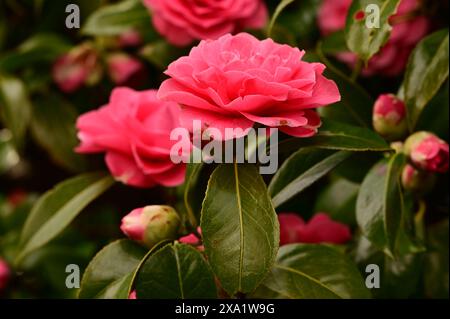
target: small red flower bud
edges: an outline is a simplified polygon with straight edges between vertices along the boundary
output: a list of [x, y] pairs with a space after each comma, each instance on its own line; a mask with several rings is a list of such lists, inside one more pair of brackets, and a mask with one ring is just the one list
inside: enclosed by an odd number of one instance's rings
[[63, 92], [70, 93], [75, 91], [85, 84], [93, 85], [99, 80], [102, 72], [98, 59], [98, 54], [90, 43], [85, 43], [74, 48], [67, 53], [59, 57], [55, 62], [52, 69], [52, 75], [55, 82]]
[[405, 153], [410, 156], [410, 160], [417, 168], [432, 172], [444, 173], [448, 171], [449, 161], [449, 145], [432, 133], [423, 131], [412, 134], [405, 142]]
[[374, 105], [373, 112], [373, 123], [374, 129], [388, 140], [395, 140], [400, 139], [406, 135], [407, 131], [406, 108], [404, 103], [392, 94], [384, 94], [379, 96]]
[[143, 63], [137, 59], [127, 54], [121, 53], [116, 53], [110, 55], [107, 59], [108, 71], [111, 78], [115, 84], [120, 85], [124, 85], [132, 87], [137, 87], [141, 85], [145, 80], [146, 71]]
[[430, 191], [434, 185], [435, 181], [435, 175], [432, 173], [416, 169], [413, 165], [407, 164], [404, 168], [402, 172], [402, 177], [401, 177], [403, 188], [408, 191], [416, 193], [424, 194]]
[[121, 230], [130, 238], [141, 243], [150, 248], [162, 240], [171, 239], [176, 239], [180, 223], [180, 219], [176, 211], [171, 206], [165, 206], [153, 205], [135, 209], [122, 219]]

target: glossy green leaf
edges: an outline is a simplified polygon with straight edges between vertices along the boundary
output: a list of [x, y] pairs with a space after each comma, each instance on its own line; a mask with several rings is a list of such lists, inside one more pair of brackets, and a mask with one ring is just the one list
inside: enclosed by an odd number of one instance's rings
[[46, 193], [39, 199], [31, 211], [22, 231], [21, 238], [21, 250], [16, 262], [20, 262], [22, 258], [31, 252], [43, 246], [62, 232], [87, 205], [103, 193], [115, 183], [111, 176], [106, 176], [102, 173], [87, 173], [62, 182]]
[[140, 56], [162, 70], [165, 70], [170, 63], [178, 58], [184, 54], [189, 54], [185, 49], [181, 49], [170, 44], [164, 40], [159, 40], [157, 41], [153, 41], [142, 48], [139, 52]]
[[150, 17], [149, 13], [140, 0], [129, 0], [102, 7], [90, 15], [87, 20], [82, 29], [83, 34], [100, 36], [98, 35], [107, 36], [116, 35], [124, 32], [132, 28], [143, 26], [151, 27]]
[[[337, 121], [370, 128], [372, 127], [372, 110], [374, 101], [365, 89], [356, 82], [352, 80], [332, 63], [325, 55], [326, 51], [330, 52], [332, 47], [337, 47], [339, 51], [342, 47], [342, 44], [330, 43], [324, 43], [332, 40], [327, 38], [318, 42], [316, 48], [318, 59], [328, 67], [323, 74], [328, 78], [334, 80], [339, 89], [341, 96], [341, 101], [326, 107], [317, 109], [321, 116], [332, 119]], [[337, 41], [338, 37], [336, 36], [333, 41]]]
[[438, 91], [444, 82], [448, 78], [449, 70], [449, 37], [448, 30], [446, 29], [434, 33], [425, 38], [419, 43], [410, 56], [405, 75], [402, 92], [408, 111], [408, 119], [411, 130], [414, 128], [423, 109]]
[[[389, 23], [389, 17], [395, 13], [400, 0], [354, 0], [349, 10], [347, 17], [345, 32], [346, 34], [347, 45], [350, 50], [358, 55], [360, 59], [366, 62], [379, 51], [382, 46], [386, 43], [389, 37], [392, 27]], [[368, 27], [378, 18], [378, 26]], [[372, 9], [378, 7], [378, 12]], [[362, 18], [357, 17], [362, 14]]]
[[354, 151], [389, 151], [390, 148], [386, 141], [378, 135], [372, 130], [365, 128], [350, 125], [329, 120], [330, 119], [323, 119], [322, 125], [319, 129], [317, 134], [307, 139], [295, 138], [289, 138], [279, 143], [277, 147], [280, 149], [280, 152], [297, 150], [298, 148], [310, 146], [323, 149]]
[[52, 62], [59, 56], [70, 49], [70, 44], [64, 39], [58, 35], [50, 33], [39, 33], [27, 40], [12, 52], [0, 57], [0, 70], [11, 72], [24, 67], [28, 66], [33, 63]]
[[450, 111], [448, 106], [449, 96], [449, 83], [448, 78], [438, 92], [430, 101], [424, 108], [419, 117], [414, 131], [429, 131], [435, 133], [437, 136], [444, 137], [448, 135], [449, 127], [449, 123]]
[[74, 152], [75, 148], [79, 142], [76, 136], [75, 122], [78, 114], [75, 108], [70, 104], [56, 95], [49, 95], [44, 98], [37, 99], [33, 109], [33, 115], [31, 121], [31, 133], [34, 138], [49, 154], [54, 161], [60, 165], [72, 171], [81, 171], [85, 166], [84, 158]]
[[197, 227], [199, 223], [202, 206], [203, 199], [205, 195], [206, 190], [209, 177], [213, 170], [214, 166], [212, 165], [207, 165], [203, 163], [188, 163], [186, 173], [185, 185], [183, 197], [184, 205], [187, 212], [188, 217], [192, 226]]
[[340, 178], [333, 181], [323, 189], [319, 193], [315, 207], [315, 212], [326, 212], [335, 220], [342, 222], [348, 225], [354, 225], [356, 221], [355, 217], [356, 207], [356, 200], [359, 188], [359, 185], [342, 178]]
[[9, 130], [5, 129], [0, 130], [0, 175], [7, 171], [19, 163], [20, 158], [17, 152], [14, 147], [12, 140], [12, 135]]
[[272, 201], [275, 208], [280, 206], [324, 176], [343, 161], [350, 156], [351, 153], [346, 151], [333, 152], [331, 151], [307, 148], [303, 148], [290, 156], [282, 165], [273, 178], [269, 186], [269, 192], [272, 197]]
[[114, 242], [104, 247], [92, 260], [84, 272], [78, 297], [85, 299], [90, 299], [94, 298], [101, 299], [127, 299], [130, 293], [133, 275], [146, 253], [146, 249], [131, 240], [122, 239]]
[[255, 298], [310, 299], [363, 298], [370, 298], [370, 292], [365, 286], [363, 279], [354, 264], [342, 253], [337, 249], [330, 246], [318, 245], [292, 244], [281, 247], [278, 254], [277, 260], [271, 272], [251, 297]]
[[149, 257], [144, 263], [138, 273], [136, 279], [136, 288], [138, 299], [185, 299], [208, 298], [217, 298], [216, 288], [213, 274], [203, 257], [194, 247], [187, 245], [176, 243], [167, 245]]
[[358, 224], [362, 231], [363, 235], [367, 237], [374, 245], [381, 249], [386, 249], [386, 251], [392, 255], [396, 253], [395, 247], [402, 217], [404, 213], [404, 205], [402, 191], [400, 181], [400, 177], [406, 157], [402, 154], [395, 154], [389, 160], [384, 160], [374, 166], [363, 181], [358, 195], [356, 212]]
[[4, 124], [12, 132], [14, 144], [20, 149], [23, 145], [26, 132], [29, 122], [31, 114], [31, 104], [28, 97], [28, 93], [23, 82], [17, 78], [0, 74], [0, 114]]
[[447, 299], [449, 295], [449, 281], [447, 280], [449, 277], [449, 221], [448, 218], [436, 224], [430, 226], [427, 231], [428, 235], [428, 250], [426, 257], [424, 276], [425, 291], [427, 298], [438, 298]]
[[246, 293], [253, 291], [270, 269], [275, 259], [279, 241], [279, 227], [277, 217], [267, 192], [266, 186], [256, 167], [248, 164], [222, 164], [211, 175], [202, 208], [201, 229], [206, 253], [212, 269], [221, 282], [222, 286], [231, 296], [239, 292]]

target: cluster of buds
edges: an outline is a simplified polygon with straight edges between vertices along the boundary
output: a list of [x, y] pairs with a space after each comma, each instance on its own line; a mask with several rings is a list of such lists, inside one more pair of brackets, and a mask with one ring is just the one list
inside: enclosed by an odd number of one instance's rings
[[137, 46], [142, 43], [142, 38], [138, 32], [134, 30], [129, 30], [121, 35], [111, 43], [104, 41], [102, 46], [103, 50], [92, 42], [85, 42], [73, 48], [69, 51], [61, 56], [54, 62], [52, 70], [52, 76], [54, 81], [61, 90], [66, 93], [72, 93], [84, 86], [91, 86], [96, 84], [101, 80], [104, 70], [106, 70], [111, 80], [117, 85], [123, 85], [136, 88], [144, 84], [147, 77], [147, 72], [144, 64], [138, 59], [127, 53], [119, 52], [107, 52], [104, 62], [101, 53], [106, 46], [111, 51]]
[[[435, 173], [444, 173], [448, 171], [449, 161], [449, 145], [444, 141], [431, 132], [420, 131], [415, 133], [408, 137], [404, 143], [398, 142], [393, 144], [402, 146], [397, 150], [402, 150], [408, 157], [410, 163], [405, 166], [402, 173], [402, 183], [405, 189], [417, 193], [424, 193], [430, 190], [434, 184], [435, 178]], [[377, 132], [388, 140], [395, 141], [401, 140], [406, 136], [408, 132], [405, 103], [392, 94], [384, 94], [379, 96], [374, 105], [373, 112], [373, 124], [374, 128]]]
[[177, 238], [178, 233], [181, 221], [179, 215], [173, 208], [169, 206], [153, 205], [135, 209], [131, 212], [122, 219], [121, 231], [130, 238], [144, 245], [149, 248], [164, 240], [172, 240]]
[[435, 179], [435, 173], [445, 173], [448, 171], [449, 161], [449, 146], [446, 142], [430, 132], [421, 131], [413, 134], [405, 141], [403, 151], [409, 158], [410, 164], [406, 165], [402, 174], [402, 183], [405, 189], [418, 193], [426, 193], [433, 187]]

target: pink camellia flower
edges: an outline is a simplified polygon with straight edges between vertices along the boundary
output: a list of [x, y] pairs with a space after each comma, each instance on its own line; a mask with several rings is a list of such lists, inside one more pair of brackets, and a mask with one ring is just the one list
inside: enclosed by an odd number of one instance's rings
[[241, 31], [245, 28], [252, 28], [256, 29], [261, 28], [266, 24], [268, 16], [267, 9], [262, 0], [230, 0], [226, 1], [208, 0], [197, 1], [195, 0], [144, 0], [144, 3], [152, 13], [152, 20], [154, 25], [158, 32], [165, 36], [170, 43], [180, 46], [188, 45], [195, 40], [212, 39], [216, 39], [221, 36], [228, 33], [233, 33]]
[[[414, 15], [420, 3], [418, 0], [402, 0], [399, 5], [396, 14], [391, 17], [389, 21], [393, 27], [389, 40], [377, 54], [371, 58], [367, 67], [363, 70], [362, 74], [368, 76], [379, 74], [386, 76], [395, 76], [401, 73], [404, 69], [407, 63], [408, 58], [415, 45], [426, 35], [430, 28], [430, 23], [426, 17]], [[347, 14], [353, 0], [324, 0], [319, 10], [318, 19], [318, 24], [322, 34], [326, 35], [330, 33], [344, 29], [346, 22]], [[356, 63], [356, 55], [352, 53], [347, 52], [336, 55], [338, 58], [352, 66]]]
[[317, 20], [319, 28], [323, 35], [328, 35], [332, 33], [340, 30], [345, 27], [347, 14], [351, 5], [352, 0], [323, 0], [318, 12]]
[[343, 244], [351, 239], [351, 233], [349, 228], [347, 225], [333, 221], [326, 213], [319, 213], [313, 216], [306, 224], [303, 219], [294, 213], [279, 213], [278, 217], [280, 225], [280, 245], [283, 245], [291, 243], [322, 243]]
[[146, 74], [145, 67], [143, 63], [137, 59], [127, 54], [123, 53], [116, 53], [110, 55], [107, 59], [108, 71], [111, 78], [115, 84], [120, 85], [124, 85], [132, 87], [138, 86], [144, 82]]
[[406, 114], [406, 107], [403, 101], [402, 101], [392, 94], [382, 94], [377, 99], [374, 105], [373, 112], [373, 125], [375, 130], [384, 137], [390, 140], [395, 140], [404, 137], [407, 132], [408, 128]]
[[124, 234], [131, 239], [141, 243], [150, 248], [162, 240], [175, 239], [177, 234], [180, 223], [180, 218], [175, 210], [169, 206], [153, 205], [135, 209], [123, 218], [120, 228]]
[[201, 120], [204, 129], [208, 127], [216, 128], [224, 137], [225, 128], [242, 129], [242, 133], [232, 136], [238, 138], [246, 135], [255, 122], [270, 127], [279, 127], [281, 131], [293, 136], [306, 137], [314, 135], [322, 122], [314, 109], [340, 100], [340, 95], [336, 84], [322, 75], [325, 68], [324, 64], [301, 61], [304, 51], [285, 45], [277, 44], [271, 38], [261, 41], [246, 32], [233, 36], [228, 34], [216, 40], [205, 40], [191, 50], [189, 56], [182, 57], [170, 64], [166, 72], [171, 78], [163, 82], [157, 96], [163, 100], [176, 102], [182, 105], [181, 124], [188, 128], [192, 128], [194, 120]]
[[170, 133], [172, 129], [179, 126], [179, 119], [180, 107], [174, 103], [160, 101], [156, 97], [156, 90], [150, 90], [139, 92], [126, 88], [117, 88], [112, 91], [109, 104], [97, 110], [91, 111], [79, 117], [76, 125], [79, 131], [78, 136], [81, 142], [76, 151], [80, 153], [106, 153], [105, 161], [110, 171], [115, 178], [128, 185], [139, 187], [151, 187], [156, 185], [171, 186], [176, 186], [183, 183], [185, 172], [185, 164], [174, 164], [170, 157], [171, 149], [175, 142], [170, 140]]
[[432, 133], [422, 131], [415, 133], [408, 138], [405, 143], [405, 153], [410, 156], [411, 161], [417, 168], [432, 172], [444, 173], [448, 171], [449, 163], [449, 145]]
[[53, 65], [52, 72], [52, 76], [55, 82], [62, 91], [66, 93], [71, 93], [75, 91], [85, 84], [91, 82], [95, 82], [98, 78], [101, 71], [98, 62], [98, 54], [90, 44], [85, 43], [72, 49], [72, 50], [58, 58]]
[[0, 292], [4, 289], [5, 289], [9, 281], [10, 277], [10, 270], [8, 264], [4, 260], [0, 258]]

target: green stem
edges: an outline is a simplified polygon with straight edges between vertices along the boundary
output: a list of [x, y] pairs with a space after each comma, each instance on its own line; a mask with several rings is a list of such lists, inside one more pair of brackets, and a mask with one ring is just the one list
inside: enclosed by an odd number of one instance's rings
[[351, 75], [351, 78], [350, 78], [352, 82], [356, 82], [356, 81], [360, 74], [364, 65], [363, 61], [359, 58], [358, 58], [354, 68]]

